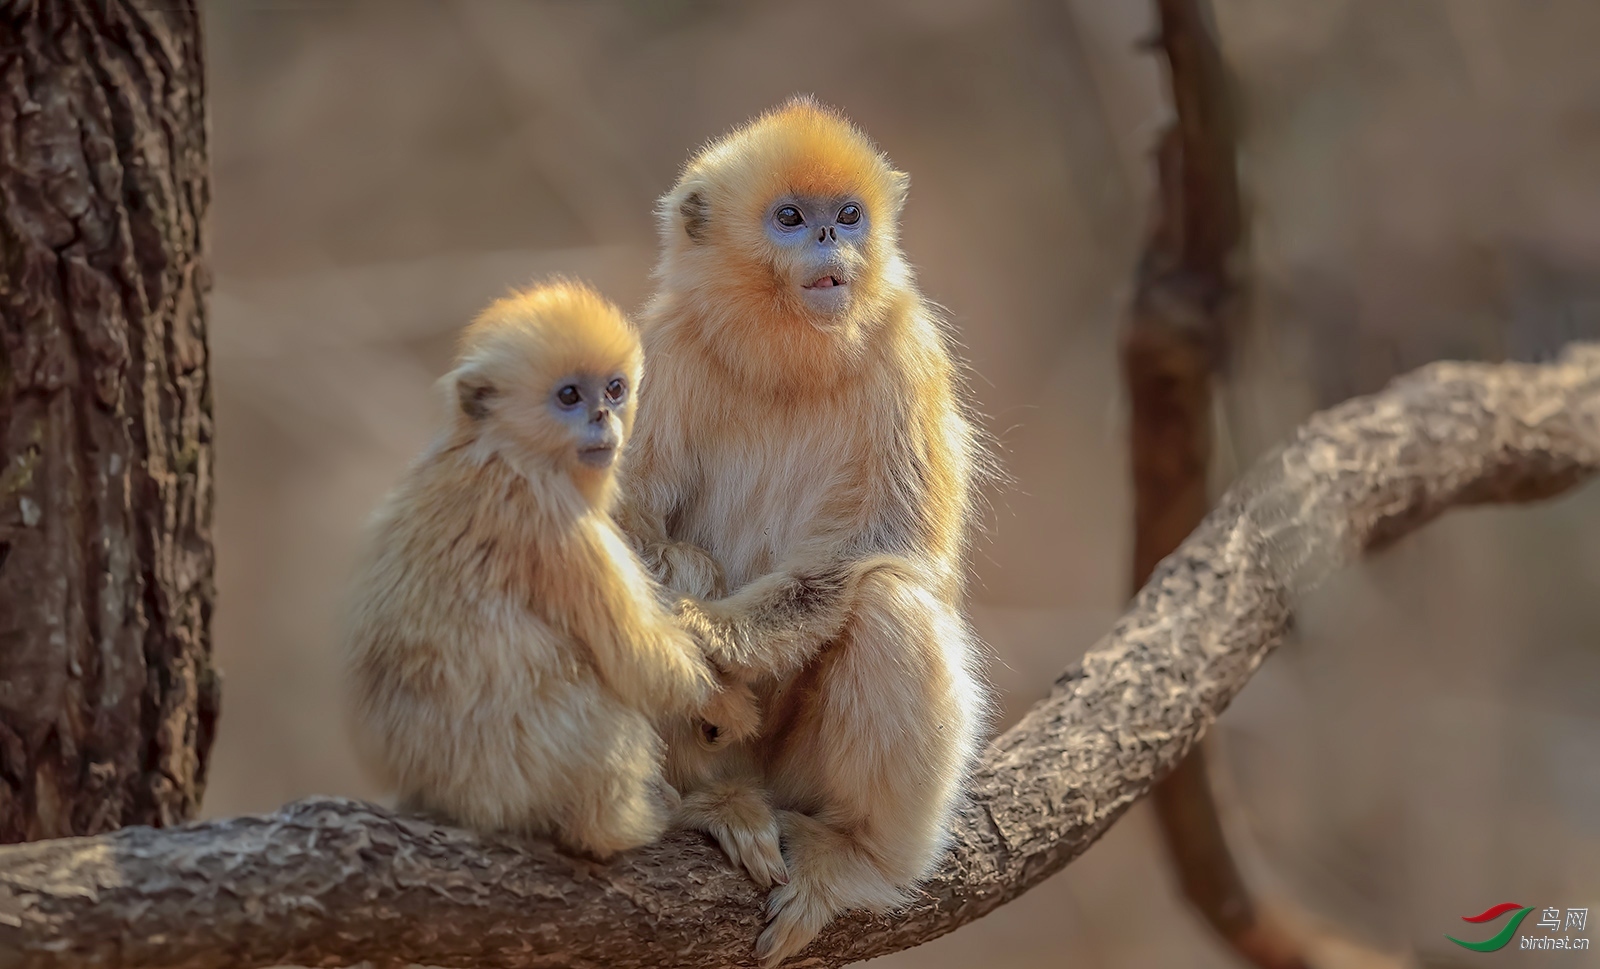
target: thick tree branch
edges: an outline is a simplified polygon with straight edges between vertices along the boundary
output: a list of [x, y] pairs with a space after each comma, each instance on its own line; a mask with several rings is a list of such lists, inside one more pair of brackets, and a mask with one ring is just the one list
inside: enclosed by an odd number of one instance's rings
[[[1193, 746], [1284, 634], [1294, 597], [1335, 567], [1459, 504], [1536, 500], [1559, 493], [1600, 469], [1600, 345], [1588, 345], [1547, 366], [1438, 364], [1398, 381], [1384, 392], [1322, 412], [1245, 477], [1155, 574], [1108, 636], [1056, 683], [1053, 693], [990, 748], [956, 826], [951, 857], [902, 918], [843, 917], [809, 948], [804, 965], [837, 966], [919, 944], [980, 917], [1054, 873], [1087, 848]], [[0, 967], [91, 966], [254, 967], [285, 963], [330, 967], [356, 961], [490, 967], [747, 965], [760, 921], [761, 895], [709, 846], [685, 834], [606, 866], [563, 856], [545, 843], [483, 838], [347, 801], [320, 799], [296, 803], [272, 815], [0, 848]]]

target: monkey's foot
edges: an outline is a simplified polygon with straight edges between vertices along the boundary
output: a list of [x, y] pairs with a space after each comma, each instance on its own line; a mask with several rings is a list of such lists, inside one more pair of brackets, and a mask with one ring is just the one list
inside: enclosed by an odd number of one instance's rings
[[694, 792], [684, 797], [678, 820], [682, 826], [710, 834], [736, 866], [744, 868], [761, 888], [788, 884], [789, 876], [780, 847], [780, 832], [776, 817], [761, 791], [732, 785], [720, 785], [710, 789]]
[[719, 825], [710, 832], [733, 862], [747, 871], [755, 882], [764, 889], [788, 884], [789, 876], [779, 846], [778, 828], [773, 824], [769, 830], [755, 831], [739, 827]]
[[889, 882], [863, 849], [847, 835], [834, 830], [810, 816], [791, 811], [779, 811], [779, 816], [790, 880], [770, 893], [766, 908], [768, 924], [757, 941], [756, 955], [768, 969], [803, 950], [838, 912], [857, 907], [880, 913], [890, 911], [904, 901], [902, 892]]
[[768, 923], [758, 939], [755, 951], [756, 956], [769, 969], [801, 951], [833, 917], [834, 911], [813, 882], [795, 877], [787, 884], [774, 889], [769, 895], [766, 907]]

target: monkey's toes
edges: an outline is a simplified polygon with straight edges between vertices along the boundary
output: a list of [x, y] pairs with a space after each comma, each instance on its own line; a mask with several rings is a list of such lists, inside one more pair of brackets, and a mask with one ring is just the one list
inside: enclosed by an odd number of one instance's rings
[[771, 891], [766, 907], [769, 923], [758, 939], [755, 954], [768, 969], [803, 950], [828, 922], [832, 914], [828, 905], [819, 898], [815, 889], [807, 890], [805, 881], [796, 881]]
[[719, 844], [735, 865], [743, 868], [762, 889], [770, 889], [775, 885], [788, 885], [789, 875], [779, 845], [778, 828], [774, 823], [769, 829], [757, 830], [719, 826], [712, 832]]

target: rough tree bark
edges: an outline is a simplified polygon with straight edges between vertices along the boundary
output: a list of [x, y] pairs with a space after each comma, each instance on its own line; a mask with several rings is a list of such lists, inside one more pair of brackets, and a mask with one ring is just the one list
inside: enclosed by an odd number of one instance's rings
[[[913, 946], [981, 917], [1054, 873], [1082, 852], [1187, 754], [1285, 633], [1295, 596], [1364, 549], [1393, 540], [1455, 505], [1548, 498], [1600, 470], [1600, 345], [1586, 345], [1551, 366], [1438, 364], [1311, 418], [1290, 442], [1260, 461], [1157, 571], [1107, 637], [1057, 681], [1051, 694], [989, 748], [955, 828], [952, 854], [901, 918], [845, 915], [828, 928], [802, 957], [806, 966], [833, 967]], [[291, 963], [309, 966], [411, 962], [451, 967], [748, 966], [761, 919], [763, 896], [702, 839], [679, 834], [607, 866], [562, 855], [544, 842], [481, 837], [348, 801], [315, 798], [269, 815], [0, 848], [0, 965], [21, 969], [101, 966], [236, 969]]]
[[199, 26], [193, 4], [60, 0], [0, 0], [0, 460], [0, 841], [96, 833], [127, 824], [168, 824], [191, 817], [200, 802], [217, 708], [218, 681], [211, 665], [211, 407], [205, 328], [202, 226], [209, 199]]

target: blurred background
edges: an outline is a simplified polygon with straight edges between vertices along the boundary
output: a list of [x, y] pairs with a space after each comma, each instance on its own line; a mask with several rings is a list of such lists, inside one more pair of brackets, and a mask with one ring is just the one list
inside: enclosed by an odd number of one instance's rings
[[[334, 651], [341, 598], [363, 519], [437, 425], [432, 383], [445, 370], [456, 330], [492, 297], [554, 271], [585, 277], [630, 309], [646, 297], [655, 243], [651, 206], [695, 146], [795, 92], [812, 92], [854, 117], [913, 178], [903, 241], [928, 296], [947, 308], [974, 372], [973, 390], [1014, 482], [993, 491], [989, 529], [974, 553], [971, 607], [1009, 723], [1107, 629], [1124, 604], [1131, 526], [1116, 348], [1153, 182], [1147, 152], [1167, 116], [1162, 66], [1136, 46], [1153, 21], [1145, 0], [827, 0], [811, 3], [670, 0], [625, 2], [216, 0], [207, 4], [214, 180], [211, 234], [218, 485], [216, 646], [226, 690], [205, 813], [258, 812], [307, 794], [378, 795], [356, 767], [338, 714]], [[1600, 11], [1593, 0], [1214, 0], [1243, 115], [1241, 172], [1252, 236], [1251, 332], [1235, 358], [1222, 472], [1234, 472], [1310, 412], [1436, 357], [1545, 359], [1568, 339], [1600, 337]], [[1457, 513], [1339, 578], [1305, 602], [1300, 634], [1269, 661], [1218, 725], [1217, 759], [1229, 833], [1252, 882], [1378, 948], [1429, 966], [1600, 964], [1600, 953], [1465, 953], [1442, 939], [1493, 903], [1600, 908], [1600, 487], [1543, 506]], [[1221, 967], [1235, 964], [1180, 901], [1143, 804], [1061, 875], [973, 926], [876, 967]]]

